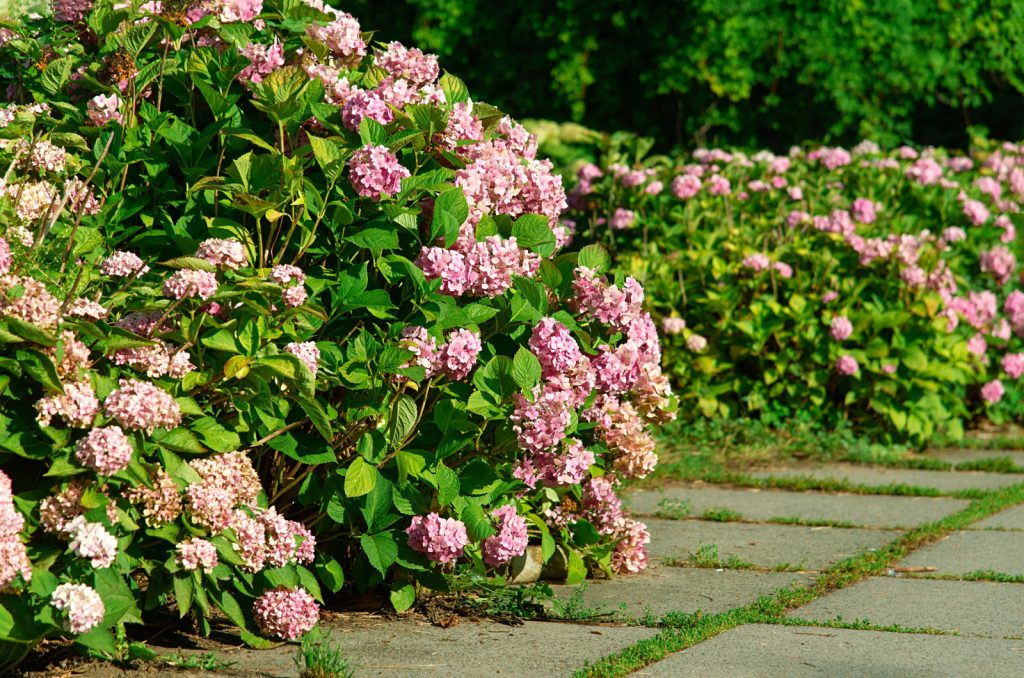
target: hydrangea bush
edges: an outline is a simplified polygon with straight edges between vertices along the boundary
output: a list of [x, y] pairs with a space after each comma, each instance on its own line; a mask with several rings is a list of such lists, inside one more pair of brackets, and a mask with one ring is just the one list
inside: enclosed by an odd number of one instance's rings
[[1024, 189], [1024, 147], [979, 142], [971, 155], [952, 155], [940, 149], [901, 148], [885, 153], [869, 141], [852, 148], [795, 148], [785, 155], [706, 149], [674, 157], [646, 157], [650, 141], [618, 134], [603, 146], [600, 166], [590, 163], [579, 166], [564, 225], [585, 240], [603, 242], [615, 253], [617, 264], [646, 285], [658, 323], [666, 335], [665, 363], [693, 417], [756, 415], [776, 424], [795, 417], [833, 424], [844, 418], [859, 428], [922, 443], [938, 432], [956, 438], [971, 420], [984, 415], [998, 422], [1019, 417], [1024, 369], [1024, 299], [1018, 267], [1022, 252], [1017, 232]]
[[661, 365], [658, 334], [636, 279], [608, 274], [609, 257], [601, 247], [560, 255], [571, 234], [557, 221], [567, 203], [560, 179], [537, 154], [535, 138], [500, 111], [471, 99], [461, 80], [439, 71], [435, 57], [397, 43], [374, 44], [354, 17], [311, 0], [124, 3], [57, 1], [53, 16], [3, 27], [0, 69], [9, 102], [0, 111], [0, 161], [4, 166], [0, 274], [0, 635], [13, 660], [43, 637], [67, 634], [92, 651], [115, 657], [129, 650], [122, 626], [169, 610], [207, 630], [215, 613], [238, 625], [246, 642], [297, 638], [315, 625], [320, 607], [344, 589], [386, 588], [396, 609], [410, 607], [420, 586], [442, 589], [455, 567], [498, 578], [533, 542], [545, 560], [563, 546], [571, 582], [593, 571], [636, 572], [646, 564], [646, 528], [624, 514], [615, 489], [622, 479], [647, 475], [657, 462], [649, 427], [673, 418], [675, 404]]

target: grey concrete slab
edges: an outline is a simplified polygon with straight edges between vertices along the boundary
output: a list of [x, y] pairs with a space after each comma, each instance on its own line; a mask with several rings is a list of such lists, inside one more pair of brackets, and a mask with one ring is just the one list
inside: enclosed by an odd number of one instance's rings
[[1006, 474], [982, 472], [913, 470], [865, 466], [850, 464], [832, 464], [816, 466], [791, 467], [752, 472], [750, 475], [757, 477], [791, 477], [808, 476], [820, 479], [846, 480], [851, 483], [870, 486], [906, 485], [936, 489], [948, 493], [968, 489], [992, 490], [1024, 482], [1024, 474]]
[[812, 492], [794, 492], [753, 489], [735, 489], [701, 486], [670, 485], [653, 490], [642, 490], [626, 495], [626, 502], [635, 514], [652, 515], [672, 509], [687, 508], [689, 515], [699, 517], [708, 509], [725, 508], [738, 512], [743, 518], [751, 520], [770, 520], [776, 518], [798, 518], [806, 520], [824, 520], [849, 523], [862, 526], [911, 528], [921, 524], [938, 520], [969, 506], [969, 501], [940, 497], [913, 497]]
[[1024, 588], [1021, 584], [881, 577], [869, 579], [821, 598], [791, 612], [788, 616], [823, 621], [832, 620], [840, 616], [846, 621], [867, 620], [874, 624], [936, 629], [960, 633], [961, 635], [999, 638], [1010, 637], [1018, 638], [1024, 635]]
[[949, 462], [953, 464], [970, 463], [995, 459], [1010, 459], [1017, 467], [1024, 468], [1024, 450], [995, 450], [973, 449], [942, 449], [940, 450], [929, 450], [923, 456]]
[[520, 626], [511, 626], [494, 623], [473, 623], [465, 621], [447, 629], [422, 624], [392, 623], [372, 629], [333, 628], [332, 633], [341, 643], [343, 650], [357, 667], [357, 676], [433, 676], [474, 678], [480, 676], [523, 677], [569, 675], [589, 661], [593, 661], [642, 639], [657, 635], [658, 630], [640, 627], [576, 625], [545, 622], [527, 622]]
[[972, 529], [998, 528], [1012, 530], [1024, 530], [1024, 506], [1018, 506], [1003, 511], [971, 525]]
[[986, 678], [1020, 676], [1024, 671], [1024, 641], [987, 639], [806, 627], [791, 627], [771, 625], [746, 625], [728, 631], [639, 671], [632, 675], [671, 678], [762, 678], [768, 676], [784, 676], [788, 678], [859, 678], [863, 677], [910, 678]]
[[[936, 567], [935, 573], [945, 575], [961, 575], [980, 570], [988, 570], [1011, 575], [1024, 575], [1024, 534], [989, 531], [964, 531], [952, 533], [937, 543], [929, 545], [913, 552], [897, 565], [909, 567]], [[1021, 601], [1024, 605], [1024, 589], [1021, 589]]]
[[682, 521], [674, 520], [644, 519], [651, 534], [649, 553], [655, 558], [670, 558], [685, 560], [703, 545], [717, 546], [719, 560], [725, 561], [731, 556], [769, 569], [782, 564], [817, 570], [871, 548], [883, 547], [901, 535], [899, 531], [813, 527], [782, 525], [767, 525], [690, 520]]
[[[785, 572], [767, 572], [744, 570], [719, 570], [707, 568], [653, 567], [637, 575], [602, 581], [589, 581], [581, 591], [582, 604], [587, 608], [631, 618], [641, 618], [648, 614], [660, 618], [672, 612], [694, 612], [717, 613], [752, 603], [761, 596], [789, 586], [807, 586], [814, 581], [814, 575]], [[560, 601], [568, 601], [579, 587], [556, 584], [552, 589]]]
[[[525, 622], [521, 627], [489, 622], [475, 622], [464, 619], [449, 628], [441, 628], [420, 620], [404, 618], [398, 620], [364, 614], [322, 620], [321, 628], [336, 641], [357, 676], [476, 678], [482, 676], [522, 677], [569, 675], [589, 661], [595, 661], [616, 650], [659, 633], [655, 628], [539, 622]], [[252, 650], [238, 644], [225, 645], [206, 642], [199, 648], [166, 648], [155, 646], [159, 654], [177, 653], [187, 657], [214, 652], [219, 660], [231, 662], [230, 666], [216, 672], [165, 670], [170, 675], [197, 678], [211, 676], [234, 678], [296, 678], [300, 675], [294, 659], [299, 648], [294, 643], [266, 650]], [[97, 663], [75, 669], [75, 674], [84, 678], [144, 678], [155, 675], [153, 667], [144, 666], [138, 670], [125, 670], [109, 664]], [[54, 672], [28, 673], [31, 678], [52, 677]]]

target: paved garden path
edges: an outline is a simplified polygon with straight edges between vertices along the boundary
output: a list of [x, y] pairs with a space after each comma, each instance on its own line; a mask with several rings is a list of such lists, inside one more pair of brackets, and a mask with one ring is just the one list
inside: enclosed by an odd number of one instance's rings
[[[906, 470], [837, 464], [781, 468], [745, 476], [750, 487], [683, 484], [632, 492], [627, 502], [651, 529], [652, 567], [641, 575], [591, 583], [582, 587], [556, 586], [553, 610], [566, 618], [560, 622], [527, 622], [519, 627], [467, 620], [445, 629], [411, 618], [395, 621], [369, 615], [346, 615], [325, 624], [362, 676], [561, 676], [565, 675], [726, 676], [1024, 676], [1024, 474], [954, 470]], [[217, 657], [236, 664], [216, 676], [296, 676], [294, 645], [261, 652], [220, 646]], [[977, 469], [987, 458], [1008, 456], [1024, 467], [1024, 454], [967, 451], [933, 454], [953, 468], [962, 461]], [[123, 674], [112, 668], [93, 667], [86, 674], [96, 678]], [[842, 494], [813, 488], [848, 488]]]

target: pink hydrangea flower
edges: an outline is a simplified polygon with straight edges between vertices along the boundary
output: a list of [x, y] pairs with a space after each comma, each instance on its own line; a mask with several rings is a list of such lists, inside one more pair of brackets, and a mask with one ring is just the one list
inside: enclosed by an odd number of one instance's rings
[[968, 351], [977, 356], [984, 356], [987, 350], [987, 343], [983, 334], [977, 333], [968, 340], [967, 345]]
[[708, 192], [712, 195], [727, 195], [731, 193], [731, 185], [728, 179], [718, 174], [713, 174], [708, 181]]
[[691, 352], [698, 353], [703, 351], [707, 346], [707, 339], [701, 335], [697, 334], [691, 334], [686, 340], [687, 347]]
[[83, 516], [79, 516], [72, 521], [68, 527], [72, 539], [69, 546], [72, 551], [80, 557], [89, 559], [92, 567], [99, 569], [110, 567], [117, 555], [118, 546], [116, 537], [107, 531], [102, 523], [87, 522]]
[[1017, 379], [1024, 375], [1024, 353], [1009, 353], [1004, 355], [1001, 361], [1002, 367], [1006, 374], [1012, 378]]
[[674, 178], [670, 186], [670, 190], [674, 196], [681, 200], [686, 200], [695, 196], [700, 192], [702, 185], [700, 177], [692, 174], [683, 174]]
[[533, 329], [529, 344], [531, 350], [541, 363], [543, 378], [564, 373], [581, 361], [582, 355], [578, 344], [572, 334], [566, 326], [552, 318], [546, 317], [541, 320]]
[[315, 342], [291, 342], [285, 346], [285, 352], [295, 356], [308, 367], [315, 377], [318, 371], [318, 363], [320, 356], [320, 351]]
[[646, 524], [626, 518], [618, 522], [615, 535], [619, 540], [612, 555], [611, 565], [613, 570], [618, 573], [628, 573], [635, 574], [646, 568], [649, 563], [649, 558], [645, 547], [650, 541], [650, 536], [646, 529]]
[[122, 125], [124, 116], [119, 112], [121, 101], [117, 94], [111, 94], [107, 95], [101, 94], [90, 99], [87, 105], [87, 114], [91, 124], [97, 127], [102, 127], [112, 121]]
[[536, 387], [533, 402], [520, 395], [515, 395], [515, 408], [510, 418], [520, 446], [524, 450], [535, 453], [541, 452], [560, 444], [565, 435], [566, 430], [572, 421], [572, 393], [556, 388], [545, 386]]
[[293, 265], [277, 265], [272, 268], [269, 280], [278, 284], [285, 285], [295, 282], [301, 285], [305, 283], [305, 272], [300, 268]]
[[53, 417], [58, 416], [69, 426], [77, 428], [89, 428], [99, 411], [99, 403], [94, 390], [89, 380], [85, 379], [64, 384], [64, 393], [46, 397], [42, 399], [35, 404], [38, 414], [37, 418], [41, 426], [50, 426]]
[[19, 534], [24, 526], [24, 519], [14, 506], [11, 479], [0, 470], [0, 593], [10, 589], [12, 584], [19, 575], [24, 583], [31, 582], [32, 570], [26, 548], [19, 538]]
[[838, 360], [836, 364], [836, 369], [839, 374], [849, 376], [856, 374], [859, 368], [857, 361], [852, 355], [843, 355]]
[[962, 207], [965, 214], [974, 226], [979, 226], [987, 222], [990, 217], [990, 213], [983, 203], [979, 201], [971, 199], [967, 199], [963, 203]]
[[206, 300], [215, 294], [218, 286], [215, 274], [209, 271], [182, 269], [177, 271], [165, 280], [163, 287], [163, 292], [165, 296], [179, 300], [187, 298], [198, 298]]
[[993, 404], [998, 403], [1003, 397], [1005, 393], [1004, 387], [1001, 381], [997, 379], [988, 382], [981, 387], [981, 396], [986, 403]]
[[832, 337], [836, 342], [841, 342], [850, 337], [853, 331], [853, 326], [850, 320], [844, 316], [837, 316], [832, 319], [830, 329]]
[[629, 228], [634, 225], [636, 217], [634, 212], [631, 210], [621, 208], [617, 208], [612, 216], [610, 224], [612, 229], [617, 230], [624, 230]]
[[302, 588], [290, 590], [281, 586], [264, 593], [255, 600], [253, 607], [253, 617], [257, 625], [265, 635], [278, 637], [288, 640], [295, 640], [315, 627], [319, 619], [319, 606], [308, 592]]
[[876, 213], [877, 205], [872, 201], [865, 198], [857, 198], [853, 203], [851, 210], [853, 216], [856, 221], [865, 224], [872, 224], [876, 219]]
[[355, 152], [350, 161], [350, 180], [357, 193], [362, 196], [377, 199], [384, 195], [394, 195], [400, 191], [402, 180], [410, 176], [410, 172], [400, 162], [397, 157], [384, 146], [367, 145]]
[[368, 118], [385, 126], [394, 120], [394, 114], [383, 96], [377, 91], [353, 89], [342, 105], [341, 115], [343, 124], [353, 131], [358, 130], [363, 119]]
[[361, 35], [361, 28], [359, 22], [350, 14], [342, 12], [337, 12], [333, 21], [326, 25], [313, 24], [306, 27], [306, 33], [312, 38], [326, 45], [332, 54], [340, 58], [345, 66], [355, 66], [366, 54], [366, 45]]
[[465, 329], [459, 329], [452, 332], [449, 336], [448, 342], [441, 347], [439, 357], [439, 364], [441, 369], [448, 378], [454, 381], [462, 380], [472, 371], [482, 347], [479, 334]]
[[218, 565], [219, 560], [216, 546], [211, 542], [205, 539], [194, 537], [178, 543], [176, 547], [176, 561], [185, 571], [194, 571], [201, 568], [204, 572], [209, 573]]
[[762, 253], [756, 253], [748, 256], [742, 261], [742, 265], [747, 268], [749, 268], [755, 272], [761, 272], [768, 269], [770, 265], [769, 257]]
[[947, 243], [959, 242], [966, 239], [966, 233], [962, 228], [956, 227], [948, 227], [943, 230], [942, 237]]
[[122, 427], [132, 430], [143, 430], [150, 433], [157, 428], [173, 429], [180, 423], [182, 414], [179, 406], [170, 394], [153, 384], [133, 379], [120, 379], [118, 388], [108, 395], [103, 405], [106, 415], [116, 420]]
[[225, 269], [237, 270], [249, 264], [244, 245], [236, 239], [220, 239], [212, 238], [204, 241], [200, 244], [196, 252], [196, 256]]
[[219, 17], [222, 23], [239, 22], [250, 22], [254, 19], [262, 12], [263, 6], [263, 0], [218, 0], [219, 10]]
[[677, 316], [663, 317], [662, 324], [662, 329], [665, 334], [680, 334], [686, 329], [686, 321], [682, 318]]
[[793, 274], [793, 269], [789, 264], [780, 261], [772, 264], [772, 268], [778, 273], [781, 278], [788, 279], [792, 278]]
[[243, 83], [251, 82], [259, 84], [268, 75], [285, 64], [283, 45], [276, 39], [270, 46], [258, 43], [251, 43], [239, 49], [240, 54], [250, 61], [250, 65], [244, 68], [236, 77]]
[[132, 446], [120, 427], [116, 426], [93, 429], [76, 444], [75, 457], [80, 463], [102, 475], [113, 475], [126, 468], [130, 462], [133, 452]]
[[528, 544], [527, 524], [525, 519], [517, 514], [516, 508], [512, 505], [504, 505], [491, 512], [491, 516], [498, 521], [497, 533], [485, 539], [481, 548], [484, 560], [489, 566], [498, 567], [523, 554]]
[[469, 540], [464, 523], [456, 519], [441, 518], [437, 513], [431, 513], [425, 516], [415, 516], [406, 531], [409, 545], [413, 550], [426, 555], [429, 560], [443, 564], [455, 561], [463, 555], [463, 551]]
[[105, 612], [103, 600], [95, 590], [88, 585], [80, 584], [65, 583], [59, 585], [54, 591], [51, 597], [51, 603], [56, 610], [67, 611], [67, 618], [65, 622], [65, 629], [75, 634], [85, 633], [97, 626], [103, 619]]
[[[47, 289], [43, 283], [31, 277], [9, 274], [0, 276], [0, 289], [3, 293], [0, 297], [0, 316], [15, 317], [45, 329], [54, 329], [61, 318], [61, 303]], [[20, 288], [16, 294], [11, 288]]]
[[996, 246], [989, 250], [980, 253], [980, 267], [983, 272], [991, 274], [997, 285], [1005, 285], [1013, 277], [1017, 267], [1017, 260], [1013, 253], [1004, 246]]
[[420, 88], [436, 80], [440, 73], [437, 56], [423, 53], [419, 48], [407, 48], [400, 42], [394, 41], [389, 43], [384, 51], [378, 52], [374, 60], [374, 64], [394, 77], [408, 81], [413, 88]]
[[115, 251], [102, 262], [100, 268], [101, 273], [108, 276], [117, 277], [139, 276], [143, 275], [149, 271], [149, 267], [134, 253], [123, 251]]

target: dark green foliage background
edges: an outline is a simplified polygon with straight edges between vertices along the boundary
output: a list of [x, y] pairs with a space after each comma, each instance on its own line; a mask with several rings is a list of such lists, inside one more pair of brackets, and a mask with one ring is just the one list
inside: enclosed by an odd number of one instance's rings
[[478, 97], [527, 117], [571, 119], [602, 130], [627, 129], [654, 135], [664, 146], [708, 143], [784, 148], [807, 139], [849, 144], [864, 136], [886, 144], [908, 142], [965, 147], [970, 126], [985, 126], [994, 138], [1020, 138], [1024, 129], [1024, 2], [1014, 0], [574, 0], [352, 0], [343, 6], [368, 26], [380, 27], [376, 39], [404, 41], [440, 55], [442, 66], [460, 75]]

